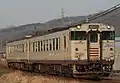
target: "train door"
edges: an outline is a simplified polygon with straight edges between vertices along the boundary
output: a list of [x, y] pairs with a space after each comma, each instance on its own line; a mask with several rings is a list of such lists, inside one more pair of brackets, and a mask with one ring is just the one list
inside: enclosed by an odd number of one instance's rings
[[30, 59], [29, 55], [30, 51], [30, 44], [29, 39], [25, 41], [27, 42], [25, 43], [26, 45], [26, 49], [25, 47], [26, 51], [26, 56], [28, 63], [29, 61], [29, 57]]
[[89, 31], [88, 34], [88, 52], [89, 60], [99, 60], [100, 54], [100, 40], [99, 42], [100, 38], [100, 33], [97, 31]]

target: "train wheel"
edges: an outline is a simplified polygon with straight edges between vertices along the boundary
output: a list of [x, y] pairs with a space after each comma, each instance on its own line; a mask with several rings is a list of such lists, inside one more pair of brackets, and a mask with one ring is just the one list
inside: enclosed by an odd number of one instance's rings
[[10, 63], [7, 63], [8, 68], [11, 68]]
[[45, 65], [44, 64], [40, 64], [40, 72], [41, 74], [45, 74]]

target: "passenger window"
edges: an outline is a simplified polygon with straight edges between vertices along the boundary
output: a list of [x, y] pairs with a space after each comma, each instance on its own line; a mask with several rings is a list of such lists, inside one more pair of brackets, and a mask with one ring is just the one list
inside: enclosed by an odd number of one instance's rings
[[64, 49], [66, 49], [66, 36], [64, 36]]
[[33, 41], [33, 53], [35, 50], [35, 43]]
[[40, 51], [40, 41], [38, 41], [38, 51]]
[[56, 50], [58, 50], [58, 38], [56, 38]]
[[55, 39], [53, 39], [53, 50], [55, 50]]
[[42, 46], [43, 48], [43, 42], [41, 40], [41, 44], [40, 48], [41, 46], [41, 51], [43, 51]]
[[49, 39], [49, 50], [51, 51], [52, 50], [52, 46], [51, 39]]
[[22, 44], [22, 52], [24, 52], [24, 44]]
[[60, 36], [59, 38], [59, 50], [60, 48]]
[[37, 41], [36, 43], [35, 41], [35, 47], [36, 53], [38, 50]]
[[[30, 49], [31, 47], [31, 43], [29, 41], [29, 52], [32, 50]], [[22, 45], [21, 46], [23, 49]]]
[[44, 46], [43, 48], [45, 52], [45, 41], [45, 39], [43, 42], [43, 46]]
[[46, 48], [48, 52], [48, 40], [46, 40]]

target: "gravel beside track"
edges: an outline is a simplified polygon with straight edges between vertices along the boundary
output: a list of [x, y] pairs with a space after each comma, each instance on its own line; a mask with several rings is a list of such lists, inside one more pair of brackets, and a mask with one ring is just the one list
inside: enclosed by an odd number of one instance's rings
[[95, 81], [80, 79], [75, 79], [63, 77], [54, 76], [46, 75], [42, 75], [35, 73], [25, 72], [17, 70], [14, 70], [7, 68], [5, 60], [1, 60], [3, 61], [0, 61], [0, 83], [107, 83], [105, 82], [112, 83], [120, 83], [120, 80], [107, 80]]

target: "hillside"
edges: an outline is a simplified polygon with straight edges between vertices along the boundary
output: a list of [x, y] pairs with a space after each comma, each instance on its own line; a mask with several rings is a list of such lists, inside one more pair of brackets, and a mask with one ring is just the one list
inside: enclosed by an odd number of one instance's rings
[[35, 34], [36, 31], [42, 31], [47, 30], [52, 28], [61, 27], [67, 26], [74, 23], [78, 23], [83, 20], [84, 20], [88, 17], [90, 23], [91, 22], [99, 22], [106, 23], [112, 25], [116, 28], [116, 36], [120, 36], [120, 32], [119, 34], [120, 28], [119, 29], [120, 23], [119, 24], [120, 18], [120, 7], [116, 6], [114, 7], [109, 9], [101, 13], [94, 14], [90, 16], [78, 16], [68, 17], [64, 18], [64, 20], [59, 18], [60, 19], [54, 19], [44, 23], [36, 23], [23, 25], [16, 27], [1, 29], [0, 32], [0, 51], [2, 51], [4, 47], [5, 41], [9, 41], [21, 38], [28, 34]]
[[[16, 39], [18, 39], [22, 37], [26, 37], [24, 36], [28, 34], [33, 34], [37, 31], [42, 31], [47, 30], [53, 28], [59, 27], [63, 27], [64, 25], [64, 21], [63, 23], [62, 19], [55, 19], [50, 21], [49, 21], [45, 23], [38, 23], [28, 24], [16, 27], [11, 28], [7, 28], [0, 30], [0, 36], [1, 40], [6, 41], [6, 40], [9, 41]], [[84, 16], [78, 16], [74, 17], [66, 17], [65, 20], [67, 21], [66, 24], [67, 25], [72, 24], [70, 23], [78, 22], [84, 19], [86, 17]]]

